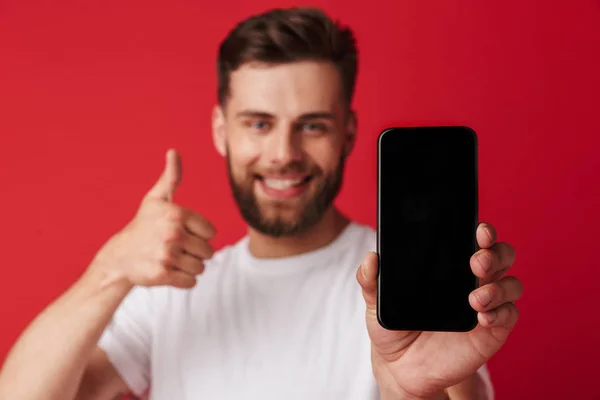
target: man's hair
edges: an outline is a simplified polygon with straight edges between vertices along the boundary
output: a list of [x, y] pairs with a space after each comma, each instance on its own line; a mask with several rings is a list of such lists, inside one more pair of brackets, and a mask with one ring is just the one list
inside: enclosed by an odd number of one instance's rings
[[343, 96], [349, 108], [354, 93], [357, 71], [357, 54], [356, 43], [352, 30], [335, 22], [320, 9], [304, 7], [296, 7], [287, 9], [275, 9], [253, 16], [238, 23], [222, 42], [219, 49], [217, 65], [218, 79], [218, 99], [220, 104], [224, 106], [230, 93], [230, 76], [233, 71], [248, 63], [280, 64], [301, 61], [321, 61], [330, 62], [336, 66], [340, 74], [343, 87]]

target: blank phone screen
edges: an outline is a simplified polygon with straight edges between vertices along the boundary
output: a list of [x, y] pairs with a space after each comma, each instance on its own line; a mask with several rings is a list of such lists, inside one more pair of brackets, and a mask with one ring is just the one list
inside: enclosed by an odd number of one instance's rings
[[468, 331], [477, 323], [476, 314], [468, 302], [469, 295], [477, 286], [477, 279], [471, 271], [470, 260], [476, 249], [476, 232], [478, 216], [477, 137], [471, 129], [463, 127], [420, 127], [416, 128], [397, 128], [384, 131], [379, 137], [378, 150], [378, 240], [379, 265], [378, 288], [378, 311], [380, 323], [389, 330]]

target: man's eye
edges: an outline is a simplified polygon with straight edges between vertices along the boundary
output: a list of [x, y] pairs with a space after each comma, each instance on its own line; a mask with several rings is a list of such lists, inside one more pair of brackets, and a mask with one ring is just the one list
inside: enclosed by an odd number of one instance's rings
[[260, 131], [265, 131], [269, 129], [270, 127], [269, 123], [267, 121], [259, 120], [255, 120], [251, 121], [247, 121], [245, 124], [247, 127], [253, 130]]
[[257, 129], [261, 130], [266, 128], [267, 127], [267, 123], [263, 121], [258, 121], [254, 123], [254, 127]]
[[314, 132], [317, 133], [326, 132], [327, 128], [324, 124], [316, 123], [305, 123], [303, 126], [303, 130], [304, 130], [310, 133]]

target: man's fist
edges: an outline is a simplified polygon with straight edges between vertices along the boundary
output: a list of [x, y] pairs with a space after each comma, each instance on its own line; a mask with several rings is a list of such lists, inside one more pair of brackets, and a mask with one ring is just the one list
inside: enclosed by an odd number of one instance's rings
[[171, 203], [173, 196], [181, 180], [181, 162], [176, 150], [169, 150], [166, 155], [166, 166], [160, 178], [145, 196], [135, 217], [123, 230], [111, 238], [97, 254], [91, 268], [99, 268], [125, 279], [132, 285], [149, 286], [168, 285], [180, 288], [192, 288], [196, 282], [196, 276], [204, 271], [204, 261], [212, 256], [214, 251], [208, 242], [215, 235], [215, 230], [211, 223], [202, 216]]

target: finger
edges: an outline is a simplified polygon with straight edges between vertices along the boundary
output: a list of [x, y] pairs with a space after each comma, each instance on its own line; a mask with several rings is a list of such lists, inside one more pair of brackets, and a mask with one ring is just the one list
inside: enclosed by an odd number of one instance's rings
[[506, 303], [516, 302], [522, 296], [523, 290], [523, 285], [517, 278], [510, 276], [502, 279], [496, 282], [485, 285], [477, 289], [470, 294], [469, 299], [470, 304], [476, 311], [483, 312], [496, 308]]
[[481, 325], [486, 328], [493, 327], [505, 327], [511, 329], [514, 327], [518, 320], [519, 316], [519, 312], [516, 306], [512, 303], [506, 303], [501, 306], [492, 310], [478, 314], [478, 320]]
[[497, 238], [497, 234], [495, 228], [491, 224], [483, 222], [484, 223], [479, 224], [476, 232], [477, 242], [480, 248], [485, 249], [492, 247], [496, 242]]
[[193, 234], [204, 239], [208, 240], [212, 239], [215, 235], [216, 231], [214, 226], [207, 219], [196, 213], [191, 212], [187, 218], [185, 224], [187, 229]]
[[489, 249], [481, 249], [474, 254], [471, 259], [471, 267], [474, 274], [485, 282], [490, 282], [498, 279], [502, 277], [514, 263], [516, 255], [514, 248], [510, 245], [503, 242], [499, 242]]
[[181, 160], [179, 155], [176, 150], [170, 149], [166, 154], [165, 167], [162, 174], [158, 180], [148, 193], [146, 197], [171, 202], [173, 195], [181, 180], [182, 171], [181, 170]]
[[510, 244], [503, 242], [497, 242], [491, 249], [497, 256], [499, 260], [500, 268], [505, 271], [511, 268], [515, 261], [516, 257], [516, 252], [514, 248]]
[[[162, 281], [166, 278], [164, 275], [171, 271], [177, 271], [188, 274], [193, 277], [195, 274], [194, 268], [189, 266], [190, 261], [186, 260], [190, 257], [193, 257], [196, 262], [202, 263], [202, 260], [199, 260], [192, 256], [185, 254], [180, 242], [184, 239], [175, 239], [175, 240], [168, 242], [157, 250], [157, 261], [158, 269], [155, 269], [152, 278], [155, 281]], [[173, 232], [182, 232], [182, 228], [178, 231], [176, 230]], [[183, 237], [184, 233], [180, 233], [181, 237]]]
[[168, 272], [166, 277], [165, 284], [175, 287], [184, 289], [188, 289], [194, 287], [197, 281], [194, 275], [175, 269]]
[[377, 285], [378, 261], [378, 255], [373, 252], [369, 252], [364, 258], [357, 272], [357, 279], [362, 289], [363, 296], [368, 307], [375, 309], [376, 307]]
[[203, 260], [182, 251], [178, 257], [174, 267], [181, 271], [194, 276], [201, 274], [204, 270], [204, 265]]
[[209, 259], [213, 256], [214, 250], [211, 245], [201, 238], [192, 234], [186, 233], [183, 240], [183, 245], [182, 250], [191, 255], [197, 258], [202, 260]]

